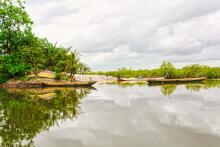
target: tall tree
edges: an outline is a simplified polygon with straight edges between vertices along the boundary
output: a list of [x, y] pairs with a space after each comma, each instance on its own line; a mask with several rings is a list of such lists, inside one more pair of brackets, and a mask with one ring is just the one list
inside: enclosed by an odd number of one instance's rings
[[168, 79], [175, 78], [175, 71], [176, 71], [175, 67], [172, 63], [168, 61], [165, 61], [161, 64], [160, 69], [160, 70], [163, 76]]
[[89, 67], [85, 64], [81, 62], [79, 62], [78, 65], [79, 66], [78, 69], [78, 73], [83, 74], [87, 73], [91, 71], [90, 67]]
[[78, 54], [75, 50], [74, 52], [70, 52], [69, 56], [68, 54], [68, 59], [66, 61], [66, 73], [67, 71], [70, 75], [69, 74], [70, 81], [74, 81], [75, 80], [74, 75], [76, 74], [79, 67], [79, 59]]
[[34, 73], [36, 77], [38, 73], [44, 68], [44, 64], [46, 63], [46, 59], [47, 59], [44, 53], [44, 50], [40, 40], [37, 37], [33, 36], [32, 35], [31, 41], [31, 45], [29, 46], [24, 46], [20, 48], [18, 53], [20, 56], [21, 61], [25, 64], [29, 64], [31, 68], [33, 73]]
[[[21, 76], [27, 74], [28, 72], [32, 72], [36, 75], [42, 70], [48, 69], [49, 70], [54, 70], [58, 68], [58, 71], [65, 71], [70, 73], [70, 78], [72, 82], [74, 79], [74, 74], [78, 72], [84, 72], [88, 70], [86, 66], [80, 63], [77, 52], [71, 52], [69, 55], [70, 48], [59, 47], [55, 44], [51, 43], [46, 39], [41, 39], [35, 36], [32, 30], [32, 25], [33, 23], [25, 10], [24, 4], [25, 4], [23, 0], [0, 0], [0, 72], [5, 74], [10, 77]], [[79, 71], [79, 64], [81, 68]]]
[[9, 54], [16, 50], [21, 46], [23, 45], [23, 38], [27, 37], [28, 34], [31, 30], [32, 22], [29, 16], [25, 10], [24, 3], [24, 1], [20, 0], [0, 0], [0, 53], [7, 54]]

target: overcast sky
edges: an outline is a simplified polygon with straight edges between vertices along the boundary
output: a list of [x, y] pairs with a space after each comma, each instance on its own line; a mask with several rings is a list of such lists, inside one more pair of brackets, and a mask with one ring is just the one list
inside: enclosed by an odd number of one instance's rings
[[131, 67], [136, 69], [143, 68], [152, 68], [156, 67], [164, 60], [168, 60], [173, 62], [178, 67], [182, 66], [186, 64], [197, 63], [220, 66], [220, 0], [27, 0], [27, 9], [31, 17], [34, 21], [34, 32], [41, 37], [47, 37], [50, 41], [58, 43], [66, 47], [71, 47], [81, 53], [83, 61], [89, 65], [94, 70], [110, 70], [117, 69], [121, 67]]

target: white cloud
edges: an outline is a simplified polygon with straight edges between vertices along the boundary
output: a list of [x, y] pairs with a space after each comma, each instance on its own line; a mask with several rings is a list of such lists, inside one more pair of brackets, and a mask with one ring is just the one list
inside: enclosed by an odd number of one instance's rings
[[52, 0], [48, 1], [44, 0], [33, 0], [27, 2], [27, 8], [31, 16], [35, 22], [34, 31], [41, 36], [47, 36], [51, 41], [60, 43], [66, 46], [71, 46], [76, 49], [84, 55], [84, 61], [90, 65], [94, 69], [114, 69], [121, 66], [141, 68], [148, 66], [156, 65], [163, 60], [167, 59], [173, 61], [178, 64], [181, 63], [191, 63], [204, 61], [214, 61], [219, 64], [220, 59], [218, 46], [220, 46], [220, 0], [214, 0], [162, 0], [95, 0], [91, 1], [87, 0], [82, 0], [78, 1], [74, 0]]

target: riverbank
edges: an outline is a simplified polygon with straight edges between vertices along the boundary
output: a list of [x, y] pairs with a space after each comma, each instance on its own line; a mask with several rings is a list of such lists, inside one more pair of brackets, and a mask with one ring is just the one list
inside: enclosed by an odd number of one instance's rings
[[[75, 74], [74, 77], [76, 81], [96, 81], [98, 83], [108, 83], [117, 82], [118, 79], [116, 77], [103, 75], [95, 75], [79, 74]], [[44, 78], [44, 80], [48, 80], [50, 81], [55, 79], [55, 73], [50, 71], [42, 71], [42, 72], [38, 74], [39, 79], [40, 78]], [[26, 77], [33, 78], [34, 78], [34, 75], [30, 75]], [[67, 76], [69, 76], [68, 73]]]
[[68, 81], [70, 80], [56, 80], [55, 77], [55, 73], [48, 71], [44, 71], [40, 73], [39, 73], [37, 77], [36, 77], [33, 75], [29, 75], [24, 78], [21, 78], [11, 79], [1, 84], [0, 85], [1, 88], [32, 88], [45, 87], [60, 86], [64, 87], [85, 86], [90, 86], [96, 83], [102, 83], [102, 84], [106, 83], [110, 83], [117, 82], [117, 78], [109, 76], [95, 75], [84, 75], [76, 74], [75, 77], [75, 81], [73, 82]]

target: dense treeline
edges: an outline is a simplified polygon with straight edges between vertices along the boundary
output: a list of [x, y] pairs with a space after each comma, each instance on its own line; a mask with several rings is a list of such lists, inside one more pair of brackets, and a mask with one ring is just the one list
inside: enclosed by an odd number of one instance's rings
[[70, 79], [73, 80], [74, 73], [84, 73], [90, 70], [87, 66], [80, 61], [79, 56], [77, 52], [72, 52], [70, 48], [59, 47], [55, 44], [51, 43], [45, 38], [40, 38], [36, 36], [32, 31], [32, 26], [33, 22], [25, 10], [24, 2], [20, 0], [0, 0], [0, 69], [1, 77], [7, 78], [11, 78], [25, 75], [29, 73], [33, 73], [36, 75], [43, 70], [47, 70], [56, 71], [57, 75], [57, 78], [60, 78], [60, 72], [66, 72], [70, 73]]
[[180, 69], [176, 69], [174, 65], [172, 63], [165, 61], [164, 61], [158, 69], [147, 70], [134, 70], [130, 69], [122, 68], [116, 71], [100, 72], [96, 72], [92, 74], [96, 74], [103, 75], [118, 77], [130, 78], [134, 77], [138, 78], [157, 77], [164, 77], [168, 79], [177, 78], [190, 78], [199, 77], [216, 78], [220, 78], [220, 67], [211, 67], [197, 64], [189, 65], [186, 66]]

